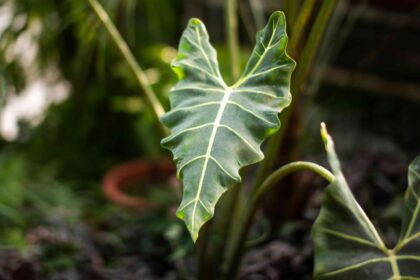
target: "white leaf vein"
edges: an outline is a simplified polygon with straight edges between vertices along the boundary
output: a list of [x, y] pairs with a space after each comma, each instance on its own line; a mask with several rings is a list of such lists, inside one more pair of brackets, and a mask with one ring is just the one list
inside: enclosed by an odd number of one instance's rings
[[171, 92], [184, 91], [192, 90], [203, 91], [213, 91], [223, 93], [225, 93], [225, 90], [223, 89], [218, 88], [204, 87], [176, 87], [172, 89], [171, 88]]
[[354, 236], [341, 232], [327, 228], [322, 228], [322, 232], [323, 231], [328, 234], [333, 235], [340, 238], [356, 242], [362, 244], [374, 247], [379, 249], [377, 245], [374, 243], [368, 240], [355, 236]]
[[177, 131], [173, 133], [168, 137], [163, 140], [166, 142], [168, 142], [172, 140], [186, 132], [192, 131], [203, 128], [209, 126], [214, 125], [213, 121], [212, 123], [207, 123], [200, 125], [195, 126], [193, 127], [187, 128]]
[[389, 259], [386, 257], [382, 257], [384, 258], [373, 258], [366, 261], [361, 262], [353, 265], [347, 266], [344, 267], [321, 275], [325, 277], [330, 276], [331, 276], [346, 272], [352, 270], [357, 269], [370, 264], [372, 263], [383, 262], [389, 262]]
[[227, 125], [221, 124], [219, 126], [227, 129], [233, 133], [235, 135], [250, 148], [260, 157], [264, 156], [263, 155], [262, 152], [256, 149], [254, 145], [253, 145], [239, 133], [234, 129], [231, 127]]
[[263, 121], [271, 125], [273, 125], [275, 126], [276, 124], [255, 113], [251, 110], [236, 102], [232, 101], [229, 101], [226, 103], [236, 106], [242, 110], [246, 112]]
[[278, 69], [281, 69], [286, 67], [288, 65], [281, 65], [279, 66], [270, 68], [266, 70], [259, 72], [253, 74], [248, 76], [248, 79], [259, 76], [269, 73]]
[[204, 69], [200, 67], [193, 64], [189, 63], [184, 60], [180, 60], [176, 63], [183, 65], [196, 69], [202, 72], [215, 81], [221, 86], [224, 88], [227, 86], [225, 84], [219, 77], [215, 76]]
[[187, 162], [183, 164], [178, 168], [177, 175], [179, 177], [183, 168], [187, 166], [193, 162], [201, 158], [205, 158], [205, 155], [201, 155], [197, 156], [187, 161]]
[[210, 159], [213, 160], [224, 173], [236, 181], [240, 180], [240, 178], [229, 173], [217, 159], [212, 156], [210, 156]]
[[257, 90], [252, 90], [244, 88], [238, 88], [234, 90], [233, 93], [255, 93], [263, 95], [276, 99], [282, 99], [282, 98], [268, 92], [261, 91]]

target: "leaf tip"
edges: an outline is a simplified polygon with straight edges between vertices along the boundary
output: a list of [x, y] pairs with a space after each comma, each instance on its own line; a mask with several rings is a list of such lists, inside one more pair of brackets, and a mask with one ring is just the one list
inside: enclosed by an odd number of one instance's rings
[[275, 13], [274, 11], [270, 17], [269, 21], [277, 18], [282, 19], [280, 20], [285, 21], [285, 15], [283, 11], [275, 11]]
[[189, 22], [189, 25], [194, 25], [194, 26], [203, 24], [201, 20], [197, 18], [191, 18]]
[[183, 221], [184, 221], [185, 224], [192, 239], [193, 243], [197, 243], [196, 242], [198, 238], [198, 230], [192, 227], [192, 225], [188, 222], [188, 218], [186, 216], [185, 210], [184, 212], [181, 206], [177, 211], [176, 214], [177, 218], [178, 218]]
[[328, 136], [327, 128], [325, 122], [321, 122], [320, 126], [321, 128], [321, 135], [323, 139], [324, 139], [327, 134]]
[[196, 242], [198, 238], [198, 233], [194, 233], [190, 231], [190, 234], [194, 244], [195, 242], [196, 244]]
[[[326, 125], [323, 121], [321, 124], [321, 136], [323, 140], [329, 163], [332, 169], [335, 176], [337, 177], [341, 176], [342, 178], [342, 173], [339, 160], [335, 150], [335, 146], [332, 138], [328, 132]], [[343, 179], [344, 181], [344, 176]]]
[[320, 127], [321, 125], [320, 133], [321, 131], [321, 136], [324, 142], [325, 147], [327, 151], [334, 147], [334, 144], [331, 136], [329, 135], [326, 124], [323, 122], [321, 122]]

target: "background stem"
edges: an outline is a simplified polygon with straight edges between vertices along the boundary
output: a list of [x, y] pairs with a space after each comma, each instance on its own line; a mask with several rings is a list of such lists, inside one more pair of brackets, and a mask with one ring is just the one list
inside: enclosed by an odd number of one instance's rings
[[154, 115], [157, 123], [165, 134], [167, 133], [165, 128], [161, 125], [159, 119], [165, 112], [153, 89], [151, 87], [146, 75], [140, 66], [137, 62], [134, 56], [130, 50], [127, 44], [122, 37], [115, 26], [105, 10], [97, 0], [89, 0], [89, 2], [97, 16], [106, 29], [111, 38], [126, 61], [130, 69], [135, 76], [137, 81], [140, 88], [144, 93], [147, 101], [153, 110]]
[[326, 26], [332, 14], [337, 3], [337, 0], [330, 0], [328, 1], [324, 1], [317, 16], [313, 27], [311, 31], [307, 42], [299, 59], [299, 63], [300, 67], [297, 67], [291, 87], [292, 87], [292, 94], [296, 95], [307, 78], [310, 69], [311, 69], [314, 58], [319, 48], [321, 41], [326, 29]]
[[313, 9], [315, 2], [315, 0], [305, 0], [301, 8], [297, 19], [292, 27], [292, 34], [290, 42], [288, 48], [289, 52], [293, 54], [297, 51], [297, 47], [303, 35], [303, 31], [309, 19]]
[[226, 5], [225, 10], [226, 33], [230, 59], [231, 59], [231, 69], [232, 81], [236, 81], [239, 77], [239, 73], [240, 69], [239, 64], [239, 54], [238, 31], [237, 7], [237, 0], [226, 0], [225, 5]]
[[293, 27], [296, 20], [301, 0], [284, 0], [283, 2], [283, 6], [282, 8], [285, 13], [287, 18], [286, 19], [288, 23], [287, 31], [291, 33], [290, 31], [292, 31], [290, 27]]

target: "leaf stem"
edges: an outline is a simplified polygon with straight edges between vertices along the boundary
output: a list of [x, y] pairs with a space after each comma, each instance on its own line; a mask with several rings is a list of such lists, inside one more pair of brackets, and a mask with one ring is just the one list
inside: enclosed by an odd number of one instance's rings
[[232, 242], [234, 242], [232, 251], [228, 252], [227, 265], [225, 271], [224, 279], [235, 279], [240, 264], [245, 242], [255, 214], [262, 200], [267, 192], [286, 176], [296, 171], [305, 170], [311, 171], [319, 175], [329, 182], [331, 183], [335, 180], [335, 176], [325, 168], [315, 163], [303, 161], [297, 161], [284, 165], [271, 174], [260, 186], [252, 196], [250, 205], [247, 209], [244, 220], [239, 231], [237, 238], [233, 239]]
[[308, 170], [313, 172], [319, 175], [329, 182], [331, 183], [335, 180], [335, 176], [331, 172], [325, 168], [317, 164], [311, 162], [301, 161], [297, 161], [285, 165], [278, 169], [269, 176], [261, 185], [258, 189], [254, 196], [255, 203], [258, 204], [265, 194], [277, 183], [287, 175], [293, 172], [301, 170]]
[[232, 80], [235, 81], [239, 78], [239, 48], [238, 37], [237, 30], [238, 32], [237, 8], [237, 0], [226, 0], [225, 5], [225, 11], [226, 31], [227, 41], [231, 63], [231, 70]]
[[115, 26], [109, 16], [105, 10], [97, 0], [88, 0], [95, 13], [103, 25], [106, 29], [112, 40], [117, 47], [120, 53], [126, 61], [130, 69], [135, 76], [137, 81], [140, 88], [144, 93], [149, 104], [153, 110], [154, 115], [159, 125], [164, 133], [166, 134], [166, 130], [160, 123], [159, 119], [165, 112], [156, 94], [152, 88], [151, 88], [149, 80], [140, 66], [137, 62], [134, 56], [130, 50], [128, 46]]

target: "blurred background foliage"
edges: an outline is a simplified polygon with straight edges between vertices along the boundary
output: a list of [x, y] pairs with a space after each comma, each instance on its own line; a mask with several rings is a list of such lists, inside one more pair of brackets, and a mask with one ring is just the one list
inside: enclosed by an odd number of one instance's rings
[[[162, 211], [147, 213], [126, 209], [109, 202], [102, 193], [101, 180], [105, 173], [116, 164], [139, 157], [158, 158], [168, 155], [159, 147], [160, 135], [134, 78], [85, 0], [0, 0], [0, 129], [0, 278], [9, 271], [22, 275], [42, 275], [43, 279], [59, 275], [72, 279], [116, 279], [122, 273], [134, 277], [161, 277], [167, 279], [182, 278], [192, 259], [185, 257], [192, 247], [181, 223], [170, 215], [172, 203], [170, 198], [159, 198], [168, 202]], [[420, 153], [419, 111], [420, 107], [420, 69], [419, 6], [416, 0], [392, 1], [344, 1], [338, 1], [323, 37], [307, 82], [302, 91], [306, 102], [297, 111], [302, 117], [292, 127], [295, 131], [296, 157], [323, 162], [324, 158], [318, 133], [319, 121], [327, 121], [343, 158], [345, 171], [365, 207], [376, 213], [392, 240], [394, 232], [389, 225], [393, 225], [397, 209], [384, 206], [400, 198], [405, 182], [405, 169], [409, 161]], [[229, 81], [229, 57], [225, 42], [223, 18], [224, 4], [222, 0], [101, 0], [104, 6], [146, 73], [161, 102], [168, 108], [167, 93], [176, 80], [169, 64], [175, 56], [178, 40], [188, 19], [193, 16], [203, 19], [217, 49], [223, 75]], [[254, 43], [255, 32], [264, 25], [268, 15], [275, 10], [285, 10], [292, 41], [294, 36], [292, 27], [303, 1], [294, 0], [270, 1], [240, 0], [239, 5], [239, 36], [241, 44], [241, 63], [245, 63]], [[303, 209], [293, 196], [286, 205], [292, 214], [278, 214], [278, 208], [266, 209], [269, 220], [288, 225], [274, 235], [299, 243], [307, 236], [319, 202], [319, 193], [297, 188], [312, 198]], [[19, 119], [17, 133], [5, 125], [14, 121], [7, 113], [9, 106], [24, 98], [36, 88], [41, 95], [42, 109]], [[299, 64], [304, 45], [300, 43], [296, 49], [289, 51]], [[308, 38], [315, 19], [311, 17], [309, 27], [303, 30], [303, 38]], [[304, 184], [314, 178], [301, 175], [297, 184]], [[22, 113], [36, 109], [31, 107], [19, 108]], [[296, 238], [296, 232], [305, 232], [302, 238]], [[315, 1], [316, 11], [323, 1]], [[293, 220], [304, 216], [303, 223]], [[272, 203], [280, 206], [278, 198]]]

